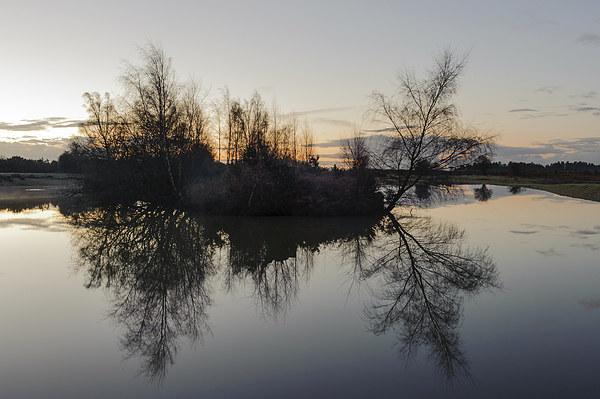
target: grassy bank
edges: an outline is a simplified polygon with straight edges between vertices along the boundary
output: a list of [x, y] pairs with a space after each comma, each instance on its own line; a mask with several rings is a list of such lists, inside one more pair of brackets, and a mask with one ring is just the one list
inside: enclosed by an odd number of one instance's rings
[[0, 173], [0, 187], [62, 187], [77, 184], [81, 181], [81, 176], [77, 174], [63, 173]]
[[458, 184], [486, 184], [508, 186], [518, 186], [546, 191], [560, 195], [600, 202], [600, 183], [583, 181], [570, 183], [553, 181], [546, 178], [532, 178], [520, 177], [498, 176], [470, 175], [457, 175], [452, 178], [453, 183]]

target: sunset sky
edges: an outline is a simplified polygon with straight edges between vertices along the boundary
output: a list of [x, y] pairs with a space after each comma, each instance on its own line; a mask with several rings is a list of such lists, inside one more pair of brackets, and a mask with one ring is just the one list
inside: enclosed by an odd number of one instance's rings
[[192, 75], [210, 89], [211, 97], [219, 96], [219, 89], [227, 86], [234, 97], [248, 97], [257, 89], [268, 103], [275, 99], [283, 112], [294, 112], [311, 123], [321, 155], [335, 154], [337, 148], [330, 144], [358, 129], [368, 131], [371, 127], [365, 113], [369, 105], [368, 95], [375, 90], [392, 94], [397, 73], [408, 67], [423, 72], [441, 50], [448, 47], [470, 55], [456, 100], [464, 121], [499, 137], [498, 160], [549, 162], [560, 160], [581, 160], [600, 163], [600, 0], [543, 1], [226, 1], [50, 1], [6, 0], [0, 6], [2, 21], [0, 28], [0, 155], [55, 159], [64, 150], [69, 137], [77, 133], [77, 124], [86, 117], [81, 94], [88, 91], [120, 93], [118, 78], [125, 60], [138, 63], [137, 45], [158, 41], [173, 61], [178, 77], [184, 80]]

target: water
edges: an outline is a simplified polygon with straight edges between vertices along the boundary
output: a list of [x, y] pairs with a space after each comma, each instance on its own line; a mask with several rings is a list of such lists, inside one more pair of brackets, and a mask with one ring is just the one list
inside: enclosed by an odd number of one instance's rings
[[504, 187], [489, 186], [491, 193], [467, 186], [463, 195], [425, 209], [398, 209], [394, 219], [272, 219], [208, 218], [148, 207], [84, 210], [65, 203], [48, 204], [46, 199], [29, 200], [25, 206], [10, 202], [0, 214], [0, 397], [22, 398], [109, 397], [366, 397], [398, 395], [420, 397], [599, 397], [598, 358], [600, 351], [600, 204], [529, 190], [512, 194]]

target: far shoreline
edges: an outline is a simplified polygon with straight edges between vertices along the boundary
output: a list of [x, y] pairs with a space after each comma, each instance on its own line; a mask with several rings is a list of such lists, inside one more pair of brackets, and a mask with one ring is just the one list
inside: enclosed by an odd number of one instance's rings
[[[67, 189], [81, 184], [82, 175], [70, 173], [0, 173], [0, 200], [15, 200], [25, 196], [29, 198], [33, 197], [40, 198], [55, 198], [61, 195], [63, 189]], [[516, 186], [544, 191], [568, 197], [600, 202], [600, 183], [591, 182], [551, 183], [541, 179], [517, 177], [474, 175], [457, 175], [452, 177], [452, 183], [457, 185], [462, 184], [485, 184], [503, 186]]]
[[514, 177], [502, 176], [468, 175], [456, 175], [452, 177], [452, 184], [485, 184], [512, 187], [515, 186], [545, 191], [555, 194], [573, 198], [600, 202], [600, 183], [581, 181], [565, 183], [566, 182], [552, 182], [547, 179], [541, 178]]

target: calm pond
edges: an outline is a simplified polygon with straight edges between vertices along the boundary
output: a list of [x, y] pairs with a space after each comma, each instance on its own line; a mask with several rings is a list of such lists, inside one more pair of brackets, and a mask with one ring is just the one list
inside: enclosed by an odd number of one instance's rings
[[141, 205], [129, 208], [85, 209], [59, 202], [47, 203], [42, 196], [0, 202], [0, 398], [84, 398], [377, 397], [600, 397], [600, 204], [532, 190], [463, 186], [464, 194], [420, 209], [398, 208], [394, 216], [378, 220], [359, 218], [310, 219], [296, 218], [208, 218]]

